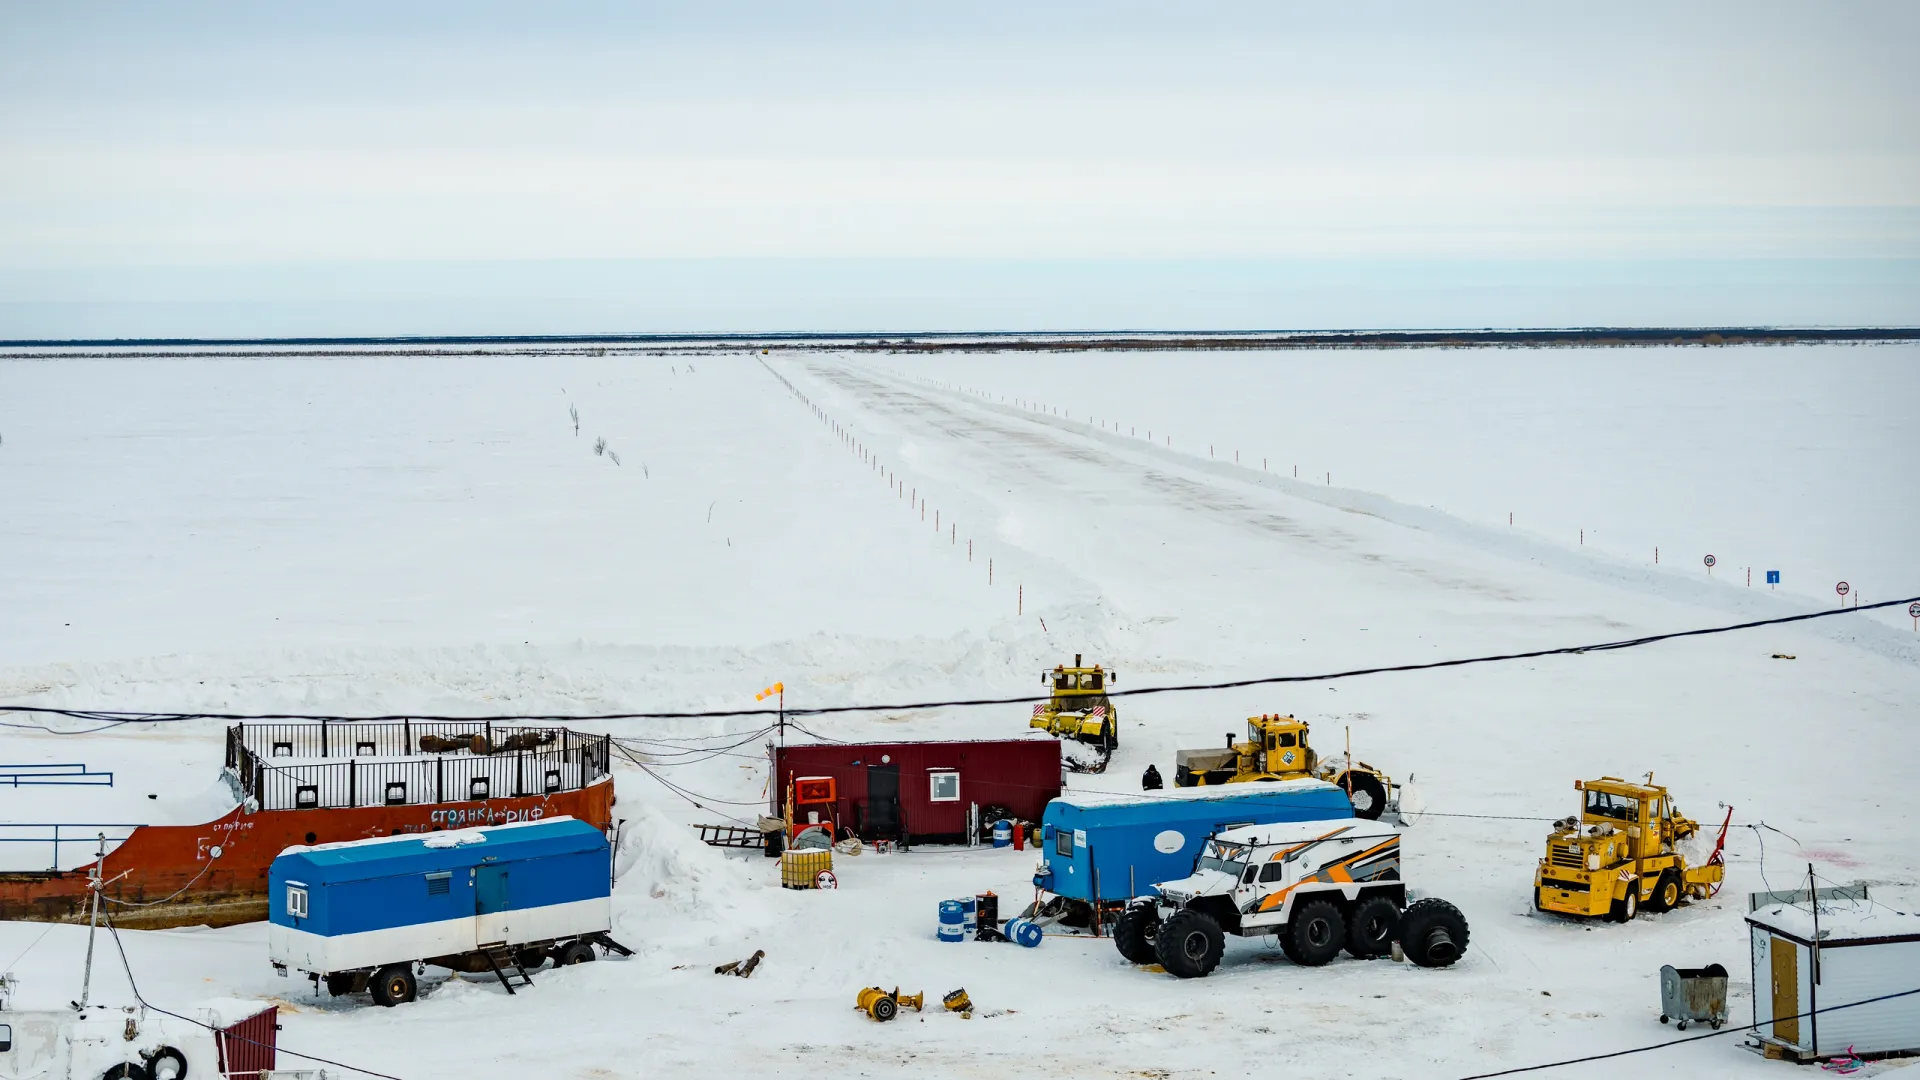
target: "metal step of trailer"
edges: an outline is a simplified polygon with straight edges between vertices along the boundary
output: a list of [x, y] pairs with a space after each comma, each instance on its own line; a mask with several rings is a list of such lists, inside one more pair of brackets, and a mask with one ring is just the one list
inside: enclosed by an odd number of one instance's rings
[[517, 975], [521, 986], [531, 986], [533, 981], [513, 949], [503, 942], [482, 945], [480, 950], [486, 958], [491, 969], [510, 995], [516, 993], [512, 976]]

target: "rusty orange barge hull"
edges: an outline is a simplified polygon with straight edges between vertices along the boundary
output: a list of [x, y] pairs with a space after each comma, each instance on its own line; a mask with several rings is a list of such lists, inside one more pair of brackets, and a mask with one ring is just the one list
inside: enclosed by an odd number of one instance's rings
[[[540, 796], [495, 798], [487, 801], [328, 809], [236, 811], [200, 826], [142, 825], [100, 861], [105, 910], [117, 925], [133, 928], [157, 928], [190, 925], [220, 926], [266, 919], [268, 866], [283, 849], [292, 846], [564, 816], [579, 818], [605, 830], [612, 827], [613, 783], [608, 778], [583, 789]], [[84, 923], [89, 919], [88, 884], [94, 863], [66, 872], [0, 872], [0, 919]]]

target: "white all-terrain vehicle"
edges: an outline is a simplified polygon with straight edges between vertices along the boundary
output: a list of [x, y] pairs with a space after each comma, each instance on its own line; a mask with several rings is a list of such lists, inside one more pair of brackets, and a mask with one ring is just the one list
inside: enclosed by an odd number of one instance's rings
[[1190, 877], [1156, 884], [1154, 894], [1131, 905], [1117, 923], [1113, 937], [1121, 954], [1135, 964], [1157, 964], [1182, 979], [1208, 975], [1221, 960], [1225, 933], [1248, 937], [1277, 936], [1282, 950], [1296, 964], [1315, 967], [1329, 962], [1344, 948], [1357, 959], [1388, 955], [1397, 941], [1406, 958], [1423, 967], [1445, 967], [1460, 959], [1469, 941], [1468, 923], [1456, 907], [1440, 899], [1422, 899], [1409, 906], [1401, 876], [1401, 829], [1381, 822], [1354, 818], [1235, 827], [1211, 836]]

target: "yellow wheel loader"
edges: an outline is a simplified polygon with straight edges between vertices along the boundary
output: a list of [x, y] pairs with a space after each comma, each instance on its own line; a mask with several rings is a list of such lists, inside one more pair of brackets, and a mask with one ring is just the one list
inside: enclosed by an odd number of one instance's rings
[[1665, 787], [1654, 785], [1649, 773], [1645, 785], [1611, 777], [1574, 783], [1583, 796], [1580, 814], [1556, 822], [1535, 875], [1535, 910], [1626, 922], [1642, 910], [1667, 911], [1691, 899], [1705, 899], [1717, 892], [1724, 875], [1722, 854], [1727, 826], [1724, 821], [1713, 851], [1701, 865], [1691, 865], [1678, 845], [1699, 832], [1698, 824], [1679, 812]]
[[1075, 771], [1098, 772], [1103, 770], [1117, 745], [1118, 717], [1107, 691], [1116, 680], [1114, 672], [1103, 669], [1100, 665], [1082, 666], [1082, 654], [1075, 654], [1073, 666], [1060, 665], [1042, 675], [1042, 682], [1050, 688], [1049, 700], [1034, 707], [1030, 727], [1093, 746], [1098, 750], [1097, 759], [1085, 761], [1069, 758], [1069, 767]]
[[1373, 820], [1399, 808], [1398, 792], [1390, 777], [1364, 762], [1352, 761], [1348, 755], [1322, 759], [1309, 745], [1309, 725], [1289, 715], [1272, 714], [1248, 718], [1247, 738], [1240, 742], [1230, 733], [1224, 750], [1181, 750], [1176, 752], [1175, 783], [1177, 787], [1208, 786], [1217, 784], [1283, 780], [1310, 777], [1334, 783], [1348, 792], [1357, 817]]

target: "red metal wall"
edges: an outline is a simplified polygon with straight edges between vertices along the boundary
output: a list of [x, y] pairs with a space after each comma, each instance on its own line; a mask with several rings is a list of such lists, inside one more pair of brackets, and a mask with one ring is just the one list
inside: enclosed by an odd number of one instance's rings
[[247, 1076], [276, 1068], [277, 1040], [277, 1007], [269, 1007], [262, 1012], [217, 1031], [216, 1039], [221, 1073], [229, 1075], [242, 1074]]
[[[911, 841], [964, 837], [968, 805], [1003, 806], [1021, 819], [1039, 821], [1045, 805], [1061, 793], [1061, 744], [1052, 737], [1014, 740], [790, 745], [773, 749], [774, 784], [770, 785], [769, 812], [778, 815], [789, 781], [796, 776], [831, 776], [837, 781], [838, 819], [850, 827], [854, 821], [854, 804], [868, 799], [868, 765], [898, 765], [901, 807]], [[932, 802], [928, 772], [950, 768], [960, 774], [959, 802]]]

